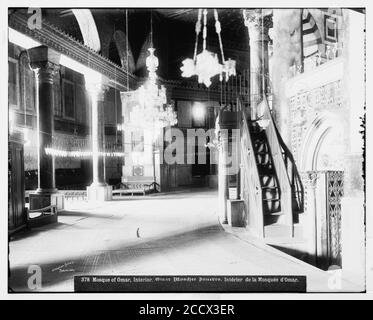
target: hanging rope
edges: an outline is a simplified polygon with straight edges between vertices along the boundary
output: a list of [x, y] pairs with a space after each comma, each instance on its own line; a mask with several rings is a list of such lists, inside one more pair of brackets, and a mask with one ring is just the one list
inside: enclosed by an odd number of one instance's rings
[[150, 11], [150, 29], [151, 29], [150, 33], [150, 37], [151, 43], [150, 47], [153, 48], [153, 21], [152, 8]]
[[115, 67], [115, 73], [114, 78], [115, 76], [114, 89], [114, 101], [115, 115], [116, 133], [115, 135], [116, 139], [115, 138], [116, 144], [118, 141], [118, 123], [117, 106], [117, 89], [116, 85], [117, 81], [117, 71]]
[[222, 41], [221, 36], [221, 26], [220, 22], [218, 18], [218, 13], [216, 9], [214, 9], [215, 25], [216, 32], [218, 36], [220, 49], [222, 58], [222, 63], [224, 66], [225, 60], [224, 54]]
[[223, 90], [223, 83], [221, 80], [220, 85], [221, 83], [220, 90], [220, 103], [222, 106], [223, 102], [223, 92], [222, 94]]
[[261, 15], [262, 39], [262, 96], [264, 99], [266, 90], [265, 87], [265, 63], [264, 58], [265, 60], [264, 51], [264, 22], [263, 9], [261, 9]]
[[204, 22], [203, 35], [203, 51], [206, 50], [206, 46], [207, 30], [207, 13], [208, 13], [207, 9], [204, 9], [203, 13], [204, 17], [203, 24]]
[[127, 91], [129, 91], [129, 48], [128, 31], [128, 9], [126, 9], [126, 70], [127, 68], [126, 73], [127, 77], [126, 78]]
[[198, 17], [195, 28], [196, 37], [195, 40], [195, 46], [193, 60], [196, 62], [197, 51], [198, 47], [198, 41], [199, 35], [201, 31], [201, 25], [202, 13], [202, 9], [198, 9]]

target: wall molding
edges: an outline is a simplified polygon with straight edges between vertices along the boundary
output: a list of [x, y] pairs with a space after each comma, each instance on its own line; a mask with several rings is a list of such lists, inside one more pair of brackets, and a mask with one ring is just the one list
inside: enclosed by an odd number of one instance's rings
[[[133, 89], [137, 86], [138, 79], [121, 67], [74, 38], [62, 30], [48, 22], [44, 21], [43, 20], [41, 29], [29, 29], [27, 23], [27, 18], [17, 13], [9, 16], [8, 26], [28, 36], [44, 45], [45, 45], [73, 59], [98, 72], [112, 80], [116, 79], [116, 86], [124, 90], [126, 89], [127, 75], [129, 80], [129, 87]], [[115, 83], [111, 80], [110, 85], [114, 87]]]

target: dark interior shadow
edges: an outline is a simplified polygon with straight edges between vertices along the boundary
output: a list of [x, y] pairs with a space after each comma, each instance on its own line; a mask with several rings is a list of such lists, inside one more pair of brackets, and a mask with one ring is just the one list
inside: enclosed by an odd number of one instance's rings
[[72, 225], [69, 224], [60, 222], [56, 222], [56, 223], [49, 224], [38, 228], [32, 228], [32, 229], [27, 227], [13, 234], [9, 237], [9, 241], [11, 242], [15, 242], [27, 238], [35, 236], [42, 233], [47, 232], [54, 229], [60, 229], [66, 226], [67, 227]]
[[326, 257], [317, 257], [314, 255], [310, 255], [309, 253], [296, 249], [284, 247], [277, 245], [270, 244], [270, 246], [279, 250], [298, 259], [303, 261], [320, 269], [325, 271], [326, 270], [332, 265], [331, 261]]
[[[25, 228], [14, 234], [9, 237], [9, 241], [18, 241], [27, 238], [31, 237], [36, 236], [41, 233], [47, 232], [51, 230], [60, 229], [64, 227], [73, 227], [79, 229], [86, 229], [80, 226], [76, 226], [74, 222], [72, 223], [66, 223], [58, 221], [58, 222], [46, 225], [36, 228]], [[107, 215], [96, 213], [92, 213], [77, 211], [62, 211], [58, 213], [58, 216], [66, 217], [70, 216], [79, 218], [80, 217], [82, 218], [75, 221], [77, 222], [83, 219], [92, 217], [93, 218], [103, 219], [110, 220], [121, 220], [123, 217], [112, 215]]]
[[58, 213], [58, 216], [66, 217], [70, 216], [77, 217], [91, 218], [89, 217], [101, 219], [117, 220], [121, 220], [122, 218], [123, 217], [112, 215], [114, 214], [105, 214], [95, 213], [83, 212], [78, 210], [70, 211], [65, 210]]

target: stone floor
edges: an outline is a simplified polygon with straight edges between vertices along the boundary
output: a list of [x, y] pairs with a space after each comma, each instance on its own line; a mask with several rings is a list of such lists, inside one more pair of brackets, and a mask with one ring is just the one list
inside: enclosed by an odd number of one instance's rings
[[[82, 274], [109, 275], [249, 275], [307, 275], [307, 291], [329, 291], [330, 274], [309, 265], [248, 236], [241, 230], [224, 230], [218, 222], [217, 213], [217, 192], [209, 190], [194, 190], [175, 193], [133, 197], [129, 196], [104, 203], [90, 203], [83, 201], [71, 201], [67, 203], [67, 210], [60, 213], [58, 223], [18, 234], [10, 241], [10, 261], [11, 275], [9, 281], [10, 288], [15, 291], [29, 291], [27, 284], [28, 275], [27, 270], [29, 265], [39, 265], [42, 270], [42, 291], [73, 292], [73, 276]], [[343, 280], [341, 290], [350, 292], [361, 289], [349, 282]]]

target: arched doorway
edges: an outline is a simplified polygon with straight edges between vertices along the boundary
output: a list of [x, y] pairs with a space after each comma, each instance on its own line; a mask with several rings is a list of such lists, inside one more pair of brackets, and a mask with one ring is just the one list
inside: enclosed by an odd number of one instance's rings
[[328, 170], [344, 170], [343, 160], [343, 156], [345, 152], [344, 135], [343, 121], [340, 117], [328, 112], [324, 112], [313, 120], [306, 134], [300, 154], [300, 165], [301, 171], [306, 171], [315, 170], [319, 171]]

